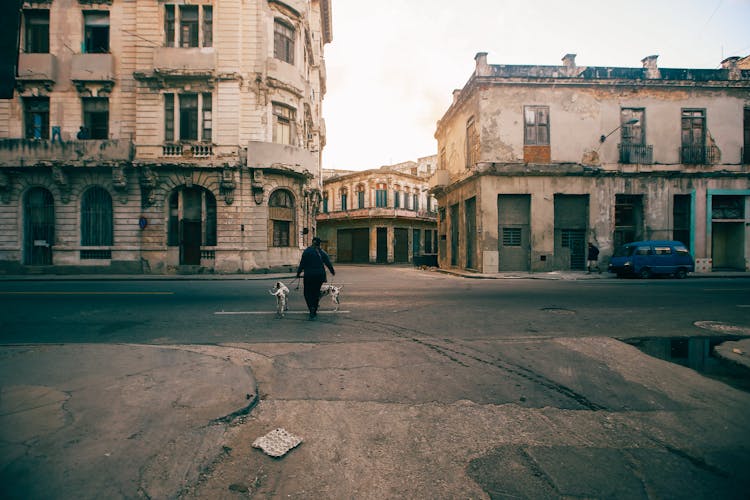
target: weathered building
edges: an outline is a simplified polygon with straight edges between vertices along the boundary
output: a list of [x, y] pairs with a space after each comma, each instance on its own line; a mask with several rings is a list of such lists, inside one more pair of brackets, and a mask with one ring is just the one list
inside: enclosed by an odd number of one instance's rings
[[77, 270], [153, 272], [186, 271], [245, 272], [295, 264], [313, 232], [321, 185], [320, 155], [326, 139], [320, 104], [327, 88], [323, 51], [332, 38], [330, 0], [42, 0], [23, 3], [17, 86], [13, 99], [0, 101], [0, 270], [7, 272]]
[[475, 70], [464, 88], [454, 91], [453, 102], [437, 125], [439, 166], [430, 184], [440, 207], [438, 218], [440, 266], [490, 272], [584, 269], [587, 240], [600, 247], [604, 263], [618, 244], [643, 239], [677, 239], [689, 245], [700, 270], [723, 269], [748, 270], [750, 261], [750, 72], [737, 66], [739, 58], [727, 58], [720, 69], [659, 69], [656, 56], [645, 57], [642, 68], [577, 67], [574, 54], [565, 55], [562, 66], [489, 65], [485, 53], [478, 53]]
[[437, 246], [436, 215], [436, 201], [428, 191], [428, 180], [436, 168], [437, 156], [431, 156], [412, 161], [365, 171], [325, 170], [324, 175], [321, 212], [317, 217], [318, 234], [323, 241], [323, 245], [335, 262], [376, 263], [410, 263], [430, 265], [436, 262]]

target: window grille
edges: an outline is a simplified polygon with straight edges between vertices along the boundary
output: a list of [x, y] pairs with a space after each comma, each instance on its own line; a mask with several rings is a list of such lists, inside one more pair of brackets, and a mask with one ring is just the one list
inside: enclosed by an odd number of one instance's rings
[[503, 246], [508, 246], [521, 247], [521, 228], [503, 228], [502, 235]]

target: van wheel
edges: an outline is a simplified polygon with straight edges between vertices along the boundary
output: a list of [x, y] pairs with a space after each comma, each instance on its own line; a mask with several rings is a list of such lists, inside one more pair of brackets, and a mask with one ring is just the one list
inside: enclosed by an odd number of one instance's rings
[[645, 267], [641, 269], [639, 273], [639, 277], [643, 279], [647, 279], [650, 278], [652, 273], [651, 272], [649, 268], [645, 268]]
[[687, 271], [683, 268], [679, 268], [675, 273], [675, 277], [678, 279], [685, 279], [687, 276]]

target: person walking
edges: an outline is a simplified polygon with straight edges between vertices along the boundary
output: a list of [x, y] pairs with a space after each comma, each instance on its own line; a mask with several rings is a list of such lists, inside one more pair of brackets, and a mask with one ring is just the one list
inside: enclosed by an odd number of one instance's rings
[[320, 248], [321, 240], [319, 237], [314, 237], [311, 245], [304, 250], [296, 273], [297, 279], [304, 272], [303, 282], [305, 299], [309, 312], [309, 319], [316, 319], [318, 307], [319, 306], [320, 292], [322, 284], [327, 281], [325, 267], [329, 269], [332, 275], [335, 276], [335, 271], [326, 252]]
[[601, 270], [598, 265], [598, 261], [599, 249], [593, 243], [589, 242], [588, 244], [587, 267], [587, 273], [591, 273], [593, 267], [595, 267], [600, 274]]

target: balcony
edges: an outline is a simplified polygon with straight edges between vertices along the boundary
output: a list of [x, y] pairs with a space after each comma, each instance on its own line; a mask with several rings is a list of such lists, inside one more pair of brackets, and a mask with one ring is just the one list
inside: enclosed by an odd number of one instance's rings
[[54, 163], [60, 163], [73, 166], [91, 166], [131, 161], [133, 157], [133, 143], [129, 140], [87, 140], [59, 141], [28, 139], [0, 139], [0, 166], [24, 166], [47, 165]]
[[215, 72], [216, 66], [216, 53], [213, 47], [205, 48], [186, 48], [164, 47], [157, 47], [154, 51], [154, 72], [166, 75], [185, 76], [211, 75]]
[[189, 164], [193, 164], [197, 166], [206, 165], [225, 164], [238, 165], [240, 160], [239, 149], [236, 145], [217, 145], [209, 142], [195, 141], [183, 141], [179, 142], [171, 142], [155, 145], [137, 145], [135, 157], [138, 161]]
[[653, 164], [653, 145], [635, 144], [626, 144], [618, 144], [619, 154], [619, 163], [624, 164]]
[[444, 169], [439, 169], [441, 170], [436, 170], [434, 174], [430, 177], [429, 182], [429, 189], [431, 190], [439, 188], [444, 188], [450, 184], [450, 176], [449, 171]]
[[319, 163], [319, 153], [290, 145], [288, 145], [257, 141], [248, 142], [247, 157], [248, 167], [256, 168], [301, 174], [307, 173], [317, 176], [320, 170]]
[[680, 153], [681, 163], [685, 164], [702, 165], [708, 165], [715, 164], [719, 156], [719, 150], [714, 146], [684, 145], [680, 147]]
[[75, 82], [113, 82], [115, 79], [114, 58], [112, 54], [104, 53], [87, 53], [85, 54], [75, 54], [72, 56], [71, 69], [71, 80]]
[[18, 81], [39, 82], [48, 82], [52, 84], [57, 80], [57, 58], [53, 54], [45, 53], [19, 53]]

